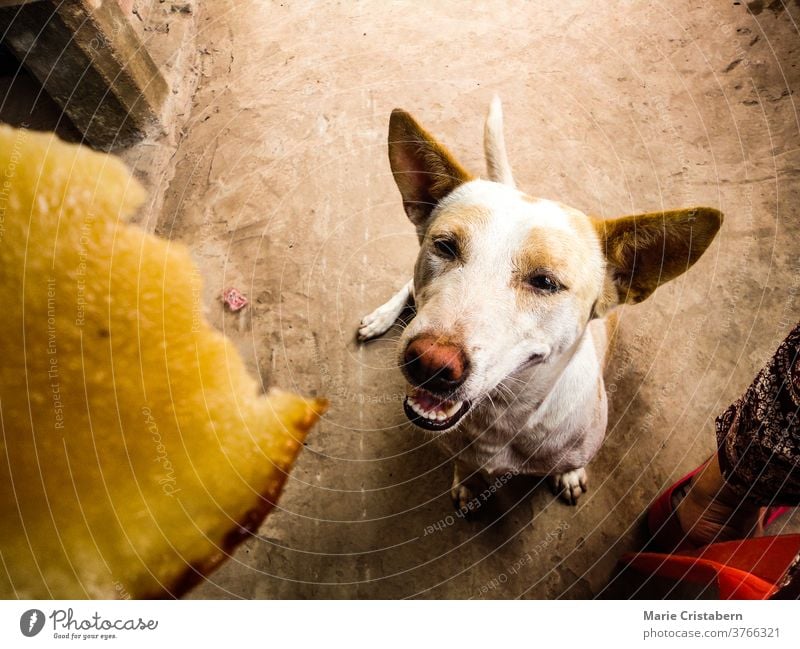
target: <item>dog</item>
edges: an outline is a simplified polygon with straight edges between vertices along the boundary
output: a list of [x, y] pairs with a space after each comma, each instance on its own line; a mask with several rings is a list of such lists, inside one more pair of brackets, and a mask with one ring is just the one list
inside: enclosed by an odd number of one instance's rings
[[516, 188], [504, 141], [501, 103], [496, 96], [490, 105], [483, 133], [488, 180], [475, 178], [406, 111], [395, 109], [390, 116], [388, 144], [390, 166], [407, 214], [421, 243], [412, 278], [394, 297], [361, 320], [358, 339], [364, 342], [386, 333], [411, 301], [416, 312], [399, 339], [399, 364], [409, 385], [403, 411], [414, 425], [434, 434], [439, 445], [455, 460], [452, 496], [456, 509], [466, 509], [492, 476], [508, 473], [548, 477], [555, 492], [573, 506], [587, 489], [586, 466], [600, 448], [607, 426], [607, 401], [603, 373], [608, 337], [608, 316], [617, 305], [641, 303], [660, 285], [682, 274], [704, 253], [720, 228], [724, 217], [717, 209], [700, 207], [600, 220], [559, 202], [532, 197]]

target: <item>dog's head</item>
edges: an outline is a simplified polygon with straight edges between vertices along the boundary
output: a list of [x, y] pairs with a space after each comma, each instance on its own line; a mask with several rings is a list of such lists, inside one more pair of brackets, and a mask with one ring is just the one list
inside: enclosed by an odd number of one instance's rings
[[412, 388], [404, 409], [414, 424], [431, 431], [448, 431], [478, 402], [508, 378], [524, 374], [530, 381], [546, 366], [558, 366], [573, 349], [591, 319], [601, 317], [620, 303], [640, 303], [660, 285], [686, 271], [708, 247], [721, 225], [722, 213], [707, 207], [639, 215], [601, 221], [553, 201], [533, 198], [516, 189], [505, 154], [499, 101], [494, 100], [487, 119], [485, 145], [490, 180], [475, 179], [405, 111], [393, 111], [389, 129], [389, 158], [407, 215], [416, 228], [421, 245], [413, 279], [417, 312], [400, 339], [400, 364]]

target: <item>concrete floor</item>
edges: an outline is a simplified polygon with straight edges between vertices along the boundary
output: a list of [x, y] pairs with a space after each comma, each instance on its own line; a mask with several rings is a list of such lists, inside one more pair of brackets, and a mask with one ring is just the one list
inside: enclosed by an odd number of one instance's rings
[[[687, 593], [614, 570], [618, 556], [643, 544], [642, 514], [658, 492], [712, 453], [714, 416], [742, 391], [800, 314], [800, 190], [800, 124], [797, 110], [800, 3], [736, 2], [602, 3], [567, 0], [498, 3], [289, 3], [223, 0], [195, 9], [199, 80], [168, 170], [144, 169], [164, 204], [155, 230], [190, 246], [204, 271], [209, 318], [238, 344], [263, 382], [331, 398], [332, 408], [309, 439], [276, 511], [234, 557], [189, 597], [306, 598], [514, 598], [661, 597]], [[484, 110], [495, 91], [504, 101], [508, 144], [518, 183], [531, 194], [557, 199], [594, 215], [608, 216], [699, 204], [722, 208], [727, 220], [717, 241], [693, 269], [643, 304], [620, 310], [621, 331], [606, 379], [612, 404], [607, 441], [589, 468], [592, 488], [575, 509], [562, 504], [534, 480], [518, 480], [500, 491], [493, 515], [472, 523], [451, 516], [449, 460], [407, 423], [401, 407], [404, 382], [395, 366], [394, 333], [365, 347], [354, 342], [358, 320], [407, 281], [418, 248], [389, 171], [385, 142], [389, 112], [396, 106], [411, 111], [476, 173], [483, 172], [481, 139]], [[230, 284], [245, 290], [253, 304], [240, 316], [223, 313], [216, 296]], [[136, 150], [125, 155], [136, 165]]]

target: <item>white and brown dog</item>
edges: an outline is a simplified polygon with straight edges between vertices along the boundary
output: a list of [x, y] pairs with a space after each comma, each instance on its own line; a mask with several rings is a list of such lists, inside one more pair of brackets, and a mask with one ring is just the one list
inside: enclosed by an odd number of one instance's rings
[[608, 337], [605, 316], [619, 304], [641, 302], [661, 284], [685, 272], [706, 250], [722, 224], [722, 213], [712, 208], [695, 208], [600, 220], [554, 201], [534, 198], [516, 189], [505, 151], [500, 101], [494, 98], [486, 121], [484, 146], [489, 180], [475, 179], [405, 111], [393, 110], [389, 127], [389, 160], [407, 215], [416, 228], [421, 245], [412, 279], [391, 299], [361, 321], [359, 339], [372, 339], [388, 330], [411, 298], [417, 311], [400, 339], [400, 365], [411, 387], [403, 408], [416, 426], [436, 434], [437, 441], [456, 460], [452, 496], [457, 507], [465, 507], [484, 486], [483, 477], [506, 473], [550, 476], [555, 490], [572, 505], [586, 489], [586, 466], [601, 446], [607, 424], [607, 401], [602, 372]]

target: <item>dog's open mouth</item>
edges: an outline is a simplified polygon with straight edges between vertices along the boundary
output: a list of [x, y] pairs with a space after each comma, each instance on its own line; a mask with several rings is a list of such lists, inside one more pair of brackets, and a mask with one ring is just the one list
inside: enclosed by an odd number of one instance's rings
[[404, 403], [405, 413], [411, 422], [423, 429], [434, 431], [441, 431], [451, 428], [466, 414], [470, 407], [470, 401], [449, 401], [435, 395], [421, 388], [413, 388], [410, 394], [406, 396]]

